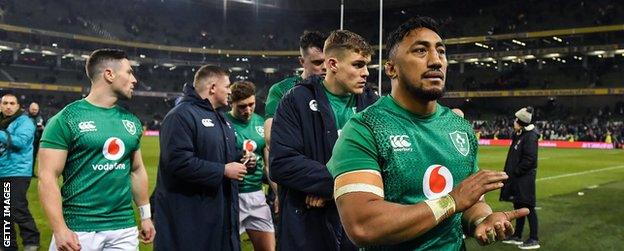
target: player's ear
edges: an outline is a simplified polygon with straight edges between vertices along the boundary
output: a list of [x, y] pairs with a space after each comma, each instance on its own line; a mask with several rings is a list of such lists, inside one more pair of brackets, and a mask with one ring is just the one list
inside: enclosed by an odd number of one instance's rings
[[327, 71], [329, 71], [336, 72], [338, 67], [337, 65], [338, 63], [338, 59], [335, 57], [330, 57], [326, 59], [325, 64]]
[[303, 58], [305, 57], [299, 56], [298, 59], [301, 66], [304, 66], [305, 59]]
[[212, 94], [216, 93], [216, 85], [213, 81], [213, 83], [208, 83], [207, 86], [208, 84], [207, 88], [209, 88], [209, 93]]
[[110, 68], [104, 68], [104, 70], [102, 72], [102, 76], [105, 81], [109, 83], [111, 83], [115, 78], [115, 72]]
[[392, 60], [388, 60], [384, 65], [384, 70], [387, 76], [391, 79], [395, 79], [397, 76], [397, 70], [395, 65], [393, 61]]

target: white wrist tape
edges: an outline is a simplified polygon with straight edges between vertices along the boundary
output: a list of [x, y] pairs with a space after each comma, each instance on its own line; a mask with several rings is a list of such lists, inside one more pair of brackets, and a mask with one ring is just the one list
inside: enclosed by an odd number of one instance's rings
[[150, 205], [149, 203], [138, 207], [140, 215], [141, 220], [150, 219], [151, 217], [151, 212]]
[[374, 194], [380, 197], [384, 198], [384, 191], [383, 189], [376, 186], [370, 184], [360, 183], [354, 183], [356, 184], [351, 184], [345, 185], [334, 190], [334, 198], [336, 199], [345, 194], [355, 192], [365, 192]]
[[455, 202], [451, 195], [446, 195], [440, 198], [429, 200], [424, 201], [430, 208], [434, 214], [435, 220], [439, 223], [441, 219], [445, 219], [447, 217], [451, 215], [455, 212]]

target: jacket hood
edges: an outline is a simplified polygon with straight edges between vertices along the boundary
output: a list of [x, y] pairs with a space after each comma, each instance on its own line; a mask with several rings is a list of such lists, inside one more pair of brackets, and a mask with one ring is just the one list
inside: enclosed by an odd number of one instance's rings
[[311, 76], [310, 76], [299, 83], [300, 85], [313, 86], [317, 84], [321, 84], [323, 82], [324, 78], [323, 76], [319, 75], [313, 75]]
[[180, 103], [192, 103], [210, 110], [214, 110], [209, 100], [207, 99], [202, 99], [200, 95], [197, 92], [193, 85], [188, 83], [185, 83], [183, 89], [183, 93], [184, 95]]

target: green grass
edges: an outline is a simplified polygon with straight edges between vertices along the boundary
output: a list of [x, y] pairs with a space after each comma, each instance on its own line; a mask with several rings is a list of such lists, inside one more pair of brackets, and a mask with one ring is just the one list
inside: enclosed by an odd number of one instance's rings
[[[621, 250], [624, 233], [624, 220], [620, 206], [624, 204], [624, 197], [620, 196], [624, 191], [624, 150], [562, 149], [540, 148], [539, 152], [538, 171], [536, 186], [537, 190], [537, 209], [541, 250]], [[507, 148], [499, 147], [482, 147], [480, 151], [480, 168], [485, 169], [491, 169], [502, 170], [506, 156]], [[499, 191], [487, 193], [486, 199], [495, 211], [512, 210], [513, 206], [509, 203], [498, 201]], [[469, 239], [466, 246], [470, 250], [520, 250], [516, 247], [499, 243], [486, 247], [479, 246], [474, 239]], [[528, 221], [524, 230], [524, 238], [528, 238]], [[585, 193], [580, 197], [579, 192]]]
[[[624, 151], [619, 150], [559, 149], [541, 148], [539, 152], [539, 162], [537, 188], [537, 200], [542, 250], [619, 250], [624, 241], [624, 220], [620, 206], [624, 203]], [[47, 248], [52, 234], [37, 195], [37, 179], [33, 179], [28, 193], [31, 211], [41, 233], [41, 245]], [[157, 137], [144, 137], [142, 141], [142, 153], [149, 177], [150, 195], [155, 183], [159, 149]], [[479, 160], [481, 169], [502, 170], [508, 149], [504, 147], [480, 147]], [[494, 191], [485, 196], [494, 210], [512, 210], [511, 203], [498, 202], [499, 191]], [[467, 244], [468, 250], [520, 250], [515, 247], [502, 244], [497, 244], [487, 247], [479, 247], [474, 240], [468, 239]], [[243, 236], [243, 250], [252, 250], [249, 240]], [[141, 245], [140, 250], [151, 250], [151, 246]], [[528, 234], [528, 224], [525, 225], [525, 238]], [[584, 191], [583, 197], [578, 195], [578, 191]]]

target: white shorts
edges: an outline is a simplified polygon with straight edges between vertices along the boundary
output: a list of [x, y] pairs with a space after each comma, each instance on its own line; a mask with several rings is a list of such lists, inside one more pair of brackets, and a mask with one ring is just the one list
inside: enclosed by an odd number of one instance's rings
[[[78, 236], [81, 247], [81, 251], [104, 251], [108, 250], [125, 251], [138, 251], [139, 240], [138, 237], [138, 227], [132, 227], [123, 229], [106, 231], [92, 232], [75, 232]], [[51, 243], [48, 251], [56, 251], [58, 250], [56, 246], [54, 237], [52, 237]]]
[[262, 190], [259, 191], [239, 194], [239, 234], [242, 234], [247, 229], [265, 232], [274, 232], [274, 226], [272, 220], [271, 212], [266, 200], [265, 196]]

